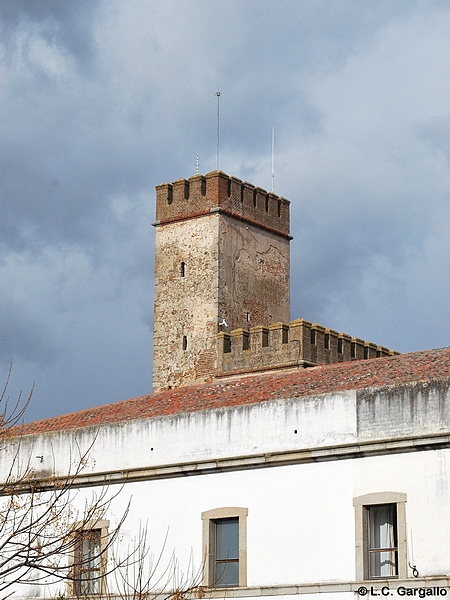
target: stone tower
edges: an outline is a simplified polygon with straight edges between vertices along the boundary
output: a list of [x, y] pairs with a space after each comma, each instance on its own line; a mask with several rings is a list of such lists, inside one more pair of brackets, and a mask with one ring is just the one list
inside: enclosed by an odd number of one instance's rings
[[[156, 248], [155, 277], [153, 387], [155, 391], [213, 379], [217, 369], [217, 335], [219, 331], [269, 325], [273, 322], [289, 322], [289, 241], [289, 201], [219, 171], [213, 171], [205, 176], [197, 175], [187, 180], [181, 179], [170, 184], [164, 183], [156, 187]], [[218, 324], [224, 320], [228, 326]]]

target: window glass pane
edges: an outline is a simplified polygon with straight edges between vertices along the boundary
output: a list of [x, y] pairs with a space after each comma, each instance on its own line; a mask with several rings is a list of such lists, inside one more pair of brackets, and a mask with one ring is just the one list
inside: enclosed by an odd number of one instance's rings
[[375, 549], [392, 548], [396, 547], [396, 542], [395, 505], [382, 505], [370, 507], [370, 548]]
[[231, 562], [218, 562], [215, 567], [214, 582], [216, 586], [222, 587], [239, 586], [239, 561], [233, 561]]
[[239, 518], [229, 518], [216, 521], [216, 539], [215, 556], [216, 560], [220, 560], [239, 559]]
[[369, 559], [370, 561], [370, 577], [392, 577], [397, 575], [396, 558], [396, 552], [372, 552]]
[[100, 564], [100, 554], [101, 550], [100, 546], [101, 530], [93, 530], [82, 533], [81, 554], [81, 558], [83, 565], [82, 565], [84, 569], [92, 569], [99, 568]]
[[98, 594], [100, 591], [100, 583], [99, 579], [92, 579], [89, 574], [83, 574], [81, 580], [79, 584], [79, 591], [78, 595], [83, 595]]

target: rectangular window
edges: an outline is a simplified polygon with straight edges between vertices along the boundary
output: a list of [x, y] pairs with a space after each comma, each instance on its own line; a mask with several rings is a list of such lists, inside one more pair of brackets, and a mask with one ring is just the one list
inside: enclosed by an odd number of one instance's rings
[[102, 544], [101, 529], [94, 529], [78, 532], [74, 558], [73, 571], [75, 592], [77, 596], [88, 596], [92, 594], [100, 594], [101, 590], [102, 564]]
[[385, 505], [371, 506], [366, 507], [367, 531], [368, 572], [369, 578], [398, 577], [398, 551], [397, 518], [397, 509], [396, 504], [383, 504]]
[[203, 557], [204, 561], [203, 572], [203, 586], [208, 587], [218, 587], [222, 588], [243, 587], [247, 586], [247, 533], [247, 521], [248, 509], [241, 507], [225, 507], [209, 510], [202, 513], [203, 531]]
[[356, 579], [360, 581], [369, 579], [390, 578], [405, 579], [408, 575], [407, 549], [406, 538], [406, 493], [386, 491], [366, 494], [353, 499], [355, 510], [355, 565]]
[[213, 552], [213, 585], [217, 587], [234, 587], [239, 585], [239, 517], [220, 519], [212, 521], [213, 529], [213, 543], [214, 547]]

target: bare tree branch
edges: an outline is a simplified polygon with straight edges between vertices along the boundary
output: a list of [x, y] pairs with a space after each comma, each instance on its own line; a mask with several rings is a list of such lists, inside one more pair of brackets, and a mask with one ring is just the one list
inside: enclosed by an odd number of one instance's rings
[[[113, 493], [107, 483], [85, 497], [75, 482], [85, 466], [96, 441], [96, 434], [87, 449], [83, 451], [75, 441], [77, 457], [75, 461], [69, 455], [69, 463], [74, 465], [65, 476], [56, 475], [55, 458], [52, 471], [46, 471], [45, 478], [40, 477], [30, 465], [29, 451], [18, 429], [13, 429], [22, 418], [31, 399], [33, 388], [24, 402], [20, 393], [16, 401], [11, 403], [6, 391], [12, 374], [10, 367], [0, 398], [1, 435], [4, 442], [0, 451], [9, 452], [14, 449], [7, 471], [0, 482], [0, 600], [4, 600], [13, 594], [20, 584], [53, 586], [58, 582], [67, 582], [70, 594], [87, 598], [92, 595], [112, 596], [128, 600], [145, 600], [163, 589], [161, 600], [180, 600], [194, 593], [199, 598], [205, 595], [200, 585], [202, 569], [195, 571], [192, 558], [186, 573], [181, 572], [174, 553], [164, 567], [168, 530], [163, 545], [156, 557], [150, 550], [148, 526], [140, 526], [137, 538], [126, 547], [121, 543], [120, 534], [130, 510], [130, 500], [111, 530], [105, 527], [112, 503], [123, 490], [123, 486]], [[107, 588], [112, 585], [113, 593]]]

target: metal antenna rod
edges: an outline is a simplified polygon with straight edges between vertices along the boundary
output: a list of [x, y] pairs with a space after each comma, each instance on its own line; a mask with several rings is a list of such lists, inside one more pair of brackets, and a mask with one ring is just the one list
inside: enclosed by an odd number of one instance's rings
[[196, 159], [196, 175], [200, 174], [199, 173], [199, 156], [197, 152]]
[[218, 89], [216, 93], [217, 99], [217, 147], [216, 166], [216, 170], [219, 170], [219, 159], [220, 137], [220, 99], [221, 93], [219, 89]]
[[274, 127], [272, 127], [272, 194], [274, 191], [275, 171], [274, 163], [275, 149], [275, 138]]

